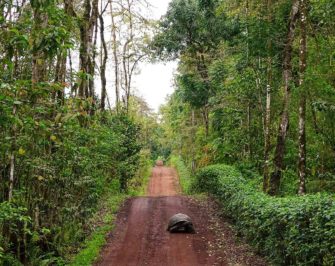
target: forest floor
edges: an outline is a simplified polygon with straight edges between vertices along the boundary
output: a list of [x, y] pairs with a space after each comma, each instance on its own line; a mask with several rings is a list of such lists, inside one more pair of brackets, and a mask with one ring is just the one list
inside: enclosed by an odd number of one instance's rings
[[[233, 229], [228, 222], [218, 216], [217, 205], [211, 200], [206, 198], [188, 197], [180, 195], [180, 188], [176, 171], [172, 168], [157, 166], [153, 169], [146, 197], [138, 197], [127, 200], [118, 215], [115, 228], [108, 237], [108, 241], [95, 265], [136, 266], [148, 265], [153, 266], [159, 266], [236, 265], [269, 265], [264, 259], [254, 253], [251, 248], [237, 237]], [[176, 213], [184, 213], [191, 217], [196, 231], [196, 234], [170, 234], [166, 229], [169, 218]]]

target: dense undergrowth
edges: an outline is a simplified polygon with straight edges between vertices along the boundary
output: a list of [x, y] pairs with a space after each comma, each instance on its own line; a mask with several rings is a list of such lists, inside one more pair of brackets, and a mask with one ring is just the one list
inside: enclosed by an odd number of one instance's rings
[[80, 247], [80, 251], [72, 258], [69, 265], [74, 266], [87, 266], [91, 265], [98, 257], [102, 247], [106, 242], [106, 234], [113, 229], [113, 221], [115, 220], [117, 211], [127, 197], [126, 193], [120, 193], [119, 189], [119, 185], [117, 181], [111, 185], [110, 189], [101, 202], [101, 205], [98, 212], [94, 216], [90, 222], [93, 228], [91, 233]]
[[[0, 144], [0, 179], [5, 180], [0, 185], [0, 265], [39, 265], [64, 264], [68, 255], [76, 251], [93, 229], [93, 224], [89, 222], [99, 209], [100, 203], [112, 190], [117, 199], [127, 193], [135, 193], [142, 184], [142, 173], [147, 170], [147, 152], [142, 149], [140, 125], [124, 114], [99, 113], [89, 114], [87, 110], [93, 110], [89, 100], [69, 99], [62, 106], [48, 103], [48, 91], [39, 91], [39, 101], [34, 101], [30, 91], [20, 88], [5, 87], [2, 92], [1, 105], [0, 136], [3, 140]], [[13, 184], [8, 179], [11, 167], [16, 167]], [[116, 181], [119, 187], [113, 187]], [[12, 156], [14, 161], [8, 160]], [[15, 107], [15, 113], [11, 112]]]
[[207, 192], [213, 195], [220, 203], [225, 215], [229, 216], [236, 225], [237, 229], [248, 241], [256, 247], [259, 252], [268, 256], [275, 265], [333, 265], [335, 261], [335, 200], [333, 196], [325, 194], [320, 194], [301, 196], [293, 196], [281, 198], [277, 197], [271, 197], [257, 190], [254, 185], [248, 182], [235, 167], [224, 165], [214, 165], [198, 170], [193, 187], [197, 192]]
[[178, 156], [172, 155], [169, 161], [169, 164], [176, 169], [178, 173], [179, 181], [181, 188], [182, 192], [185, 194], [190, 194], [191, 192], [191, 183], [192, 185], [191, 173], [185, 164], [183, 160], [179, 157]]
[[152, 162], [147, 159], [148, 154], [145, 150], [141, 155], [141, 156], [136, 174], [129, 184], [129, 188], [127, 193], [120, 192], [119, 187], [119, 182], [116, 180], [110, 184], [109, 190], [102, 199], [99, 209], [91, 220], [92, 230], [86, 240], [79, 248], [79, 252], [70, 260], [69, 266], [89, 266], [97, 260], [101, 251], [107, 240], [106, 235], [114, 229], [114, 223], [118, 211], [126, 199], [132, 196], [141, 196], [145, 194], [152, 168]]

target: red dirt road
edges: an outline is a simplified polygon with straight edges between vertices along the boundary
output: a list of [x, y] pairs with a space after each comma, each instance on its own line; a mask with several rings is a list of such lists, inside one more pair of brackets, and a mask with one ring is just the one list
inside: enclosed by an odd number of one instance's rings
[[179, 194], [180, 190], [179, 184], [176, 171], [172, 168], [164, 167], [159, 167], [161, 166], [157, 167], [154, 167], [152, 171], [152, 175], [149, 182], [147, 193], [147, 195], [152, 197], [171, 196], [175, 196]]
[[[234, 232], [224, 224], [220, 224], [212, 218], [214, 211], [210, 212], [211, 206], [205, 206], [188, 197], [178, 196], [179, 186], [177, 175], [175, 169], [159, 166], [153, 169], [147, 192], [148, 197], [139, 197], [128, 200], [118, 216], [116, 226], [96, 265], [105, 266], [140, 266], [144, 265], [159, 266], [236, 265], [267, 265], [262, 259], [251, 253], [248, 247], [244, 245], [237, 245], [234, 240]], [[196, 234], [170, 234], [166, 229], [169, 218], [179, 212], [184, 213], [191, 217], [195, 226]], [[221, 242], [222, 238], [226, 239], [225, 243]]]

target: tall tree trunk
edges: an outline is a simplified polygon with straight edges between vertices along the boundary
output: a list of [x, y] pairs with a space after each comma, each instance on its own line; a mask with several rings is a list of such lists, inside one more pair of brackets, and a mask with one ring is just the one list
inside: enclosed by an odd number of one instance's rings
[[[15, 159], [16, 141], [16, 127], [15, 122], [12, 127], [12, 132], [13, 140], [11, 149], [10, 162], [9, 181], [8, 200], [9, 201], [11, 201], [13, 196], [14, 187], [15, 177]], [[17, 110], [17, 106], [15, 104], [13, 107], [12, 114], [15, 118]]]
[[130, 92], [128, 79], [128, 75], [127, 60], [129, 60], [128, 50], [128, 46], [131, 42], [131, 40], [129, 38], [124, 45], [123, 47], [122, 60], [123, 71], [124, 83], [124, 92], [125, 90], [124, 102], [127, 112], [128, 112], [129, 99], [130, 95], [129, 94]]
[[70, 48], [68, 51], [69, 73], [70, 76], [69, 79], [71, 90], [71, 97], [76, 97], [77, 95], [77, 83], [74, 83], [73, 80], [73, 72], [72, 55]]
[[34, 24], [32, 33], [33, 41], [33, 45], [34, 47], [32, 55], [32, 83], [35, 84], [40, 82], [44, 80], [46, 72], [46, 56], [42, 50], [38, 48], [42, 30], [46, 28], [48, 24], [48, 17], [46, 13], [42, 11], [41, 5], [37, 4], [33, 8]]
[[269, 158], [271, 142], [270, 144], [270, 135], [271, 115], [271, 85], [267, 83], [266, 92], [266, 108], [265, 123], [265, 127], [264, 142], [265, 140], [264, 147], [264, 159], [263, 180], [263, 192], [267, 192], [269, 188], [269, 176], [270, 158]]
[[304, 82], [304, 76], [307, 64], [307, 31], [306, 27], [307, 13], [307, 0], [300, 0], [300, 32], [301, 30], [300, 46], [299, 75], [300, 73], [299, 82], [300, 97], [299, 110], [299, 160], [298, 164], [299, 176], [299, 186], [298, 192], [301, 196], [306, 193], [306, 131], [305, 127], [306, 113], [306, 95], [305, 88], [303, 88]]
[[81, 75], [82, 75], [79, 86], [78, 96], [83, 98], [89, 96], [87, 95], [88, 87], [88, 83], [87, 76], [89, 72], [89, 48], [88, 48], [90, 40], [89, 31], [89, 22], [90, 18], [91, 8], [90, 0], [85, 0], [84, 9], [84, 14], [81, 22], [80, 29], [80, 67]]
[[[60, 52], [57, 56], [57, 61], [55, 71], [55, 83], [61, 83], [61, 86], [64, 87], [64, 85], [66, 77], [66, 64], [67, 54], [64, 50], [64, 52]], [[64, 101], [64, 92], [63, 90], [59, 90], [55, 93], [54, 98], [56, 102], [56, 99], [59, 103], [63, 103]]]
[[191, 136], [192, 140], [191, 149], [192, 154], [190, 155], [192, 156], [191, 169], [192, 173], [194, 173], [196, 169], [196, 164], [195, 155], [196, 157], [195, 150], [195, 138], [196, 132], [195, 117], [195, 113], [194, 109], [192, 109], [191, 118], [192, 129]]
[[95, 97], [94, 79], [95, 73], [96, 62], [95, 61], [97, 53], [96, 51], [97, 47], [96, 48], [98, 33], [98, 17], [95, 22], [94, 29], [95, 27], [94, 36], [94, 41], [92, 47], [92, 55], [89, 66], [89, 69], [91, 77], [89, 81], [89, 97], [92, 97], [93, 100]]
[[101, 107], [100, 105], [101, 110], [105, 110], [107, 92], [106, 89], [106, 82], [107, 84], [106, 77], [106, 67], [108, 56], [108, 52], [104, 34], [105, 27], [104, 24], [104, 20], [103, 16], [104, 10], [102, 10], [100, 16], [99, 14], [100, 28], [100, 36], [102, 49], [101, 50], [102, 55], [101, 56], [101, 65], [100, 69], [101, 81]]
[[130, 45], [134, 44], [133, 43], [134, 38], [133, 21], [133, 16], [132, 9], [133, 1], [127, 0], [127, 9], [129, 16], [129, 42], [126, 46], [127, 50], [127, 54], [126, 67], [127, 69], [125, 73], [127, 84], [127, 86], [125, 86], [126, 90], [126, 109], [128, 114], [129, 108], [129, 104], [131, 93], [131, 77], [132, 79], [131, 67], [130, 67], [132, 55], [130, 55]]
[[[71, 96], [77, 97], [78, 90], [78, 86], [77, 83], [73, 83], [73, 71], [72, 56], [71, 49], [68, 49], [68, 56], [70, 75], [70, 82], [71, 92]], [[64, 10], [67, 15], [72, 17], [77, 18], [77, 15], [75, 11], [74, 12], [73, 1], [71, 0], [64, 0]]]
[[115, 94], [116, 98], [115, 102], [117, 113], [119, 110], [120, 101], [119, 74], [119, 64], [117, 51], [118, 51], [117, 37], [116, 33], [117, 29], [115, 21], [115, 18], [113, 10], [113, 4], [112, 6], [113, 1], [111, 1], [110, 4], [111, 13], [112, 31], [112, 37], [113, 53], [114, 65], [115, 85]]
[[270, 195], [276, 195], [278, 192], [284, 166], [284, 159], [286, 140], [288, 130], [289, 122], [290, 91], [291, 87], [292, 75], [292, 54], [295, 31], [296, 26], [299, 15], [299, 0], [292, 0], [292, 6], [289, 21], [286, 43], [284, 51], [283, 68], [283, 83], [284, 81], [283, 92], [284, 96], [283, 103], [283, 107], [280, 122], [277, 138], [277, 142], [275, 151], [274, 162], [274, 169], [270, 177], [269, 191], [268, 191]]
[[268, 23], [269, 28], [268, 33], [269, 34], [267, 44], [268, 55], [267, 62], [267, 75], [266, 98], [266, 106], [264, 126], [264, 158], [263, 181], [263, 191], [267, 193], [269, 186], [269, 170], [270, 162], [269, 157], [271, 144], [270, 140], [271, 112], [271, 99], [272, 77], [272, 41], [270, 35], [270, 26], [272, 23], [272, 0], [267, 0]]
[[252, 120], [251, 109], [251, 105], [250, 101], [248, 101], [247, 108], [247, 128], [248, 140], [247, 149], [247, 153], [249, 157], [249, 159], [253, 159], [251, 158], [252, 156], [252, 135], [251, 128]]
[[[68, 49], [68, 57], [70, 74], [70, 78], [71, 96], [74, 97], [72, 96], [76, 97], [78, 92], [78, 90], [77, 92], [78, 87], [77, 83], [73, 83], [73, 69], [72, 58], [71, 49]], [[77, 15], [75, 11], [74, 12], [73, 1], [71, 0], [64, 0], [64, 10], [67, 15], [72, 17], [77, 18]]]
[[[197, 70], [201, 78], [205, 85], [208, 92], [209, 93], [210, 93], [210, 89], [209, 78], [208, 70], [203, 53], [200, 53], [202, 54], [196, 56], [197, 58], [197, 65], [196, 63]], [[203, 118], [205, 129], [206, 137], [208, 137], [209, 133], [209, 118], [208, 105], [208, 101], [201, 109], [201, 111]]]
[[208, 107], [206, 106], [202, 108], [201, 112], [203, 117], [205, 128], [205, 133], [206, 139], [209, 135], [209, 116]]
[[10, 169], [9, 184], [8, 201], [11, 201], [13, 196], [14, 184], [15, 164], [15, 158], [14, 151], [13, 151], [10, 157]]
[[91, 5], [91, 0], [85, 0], [84, 7], [84, 14], [81, 20], [80, 27], [80, 70], [82, 75], [81, 80], [79, 86], [78, 96], [82, 98], [90, 97], [89, 81], [94, 75], [94, 67], [91, 65], [94, 64], [93, 59], [93, 33], [95, 26], [97, 22], [98, 12], [98, 0], [93, 0]]

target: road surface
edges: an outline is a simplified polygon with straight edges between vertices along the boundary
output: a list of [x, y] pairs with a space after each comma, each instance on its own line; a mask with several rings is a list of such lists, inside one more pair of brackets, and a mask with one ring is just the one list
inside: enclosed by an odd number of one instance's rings
[[[157, 266], [162, 266], [239, 265], [266, 265], [263, 259], [253, 254], [247, 245], [236, 243], [234, 232], [227, 224], [221, 224], [213, 218], [214, 214], [210, 212], [211, 207], [189, 197], [181, 196], [177, 174], [174, 169], [162, 166], [157, 166], [153, 168], [151, 179], [148, 186], [146, 197], [139, 197], [128, 200], [118, 215], [116, 226], [96, 265], [103, 266], [140, 266], [144, 265]], [[184, 213], [191, 217], [195, 226], [196, 234], [171, 234], [166, 230], [168, 221], [171, 216], [179, 212]]]

